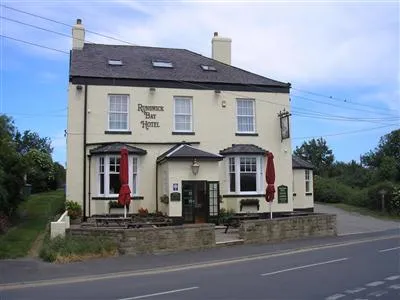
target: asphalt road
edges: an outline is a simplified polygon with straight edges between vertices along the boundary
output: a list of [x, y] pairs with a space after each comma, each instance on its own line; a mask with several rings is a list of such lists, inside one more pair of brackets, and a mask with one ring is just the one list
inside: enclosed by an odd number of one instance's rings
[[329, 205], [319, 203], [315, 205], [315, 212], [332, 214], [336, 214], [337, 218], [337, 226], [338, 234], [340, 235], [357, 234], [361, 233], [381, 231], [395, 228], [400, 229], [400, 222], [396, 221], [382, 220], [368, 216], [358, 214], [360, 213], [348, 212], [343, 210]]
[[[400, 233], [387, 232], [368, 236], [356, 236], [339, 240], [333, 244], [322, 239], [319, 243], [310, 242], [308, 246], [299, 248], [294, 244], [286, 250], [259, 252], [252, 255], [238, 256], [231, 255], [228, 260], [215, 259], [192, 264], [178, 264], [140, 270], [135, 269], [121, 273], [108, 274], [104, 273], [99, 276], [74, 276], [53, 281], [49, 278], [43, 281], [30, 283], [12, 283], [0, 285], [0, 300], [19, 299], [90, 299], [119, 300], [148, 299], [192, 299], [286, 299], [325, 299], [330, 300], [343, 299], [400, 299]], [[231, 248], [232, 255], [236, 251], [243, 251], [243, 248]]]

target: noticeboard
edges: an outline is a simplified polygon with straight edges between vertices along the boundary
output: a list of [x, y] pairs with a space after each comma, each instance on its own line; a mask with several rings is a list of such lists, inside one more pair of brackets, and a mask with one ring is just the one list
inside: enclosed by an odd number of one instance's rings
[[288, 187], [284, 185], [279, 185], [277, 189], [278, 199], [278, 203], [288, 203]]

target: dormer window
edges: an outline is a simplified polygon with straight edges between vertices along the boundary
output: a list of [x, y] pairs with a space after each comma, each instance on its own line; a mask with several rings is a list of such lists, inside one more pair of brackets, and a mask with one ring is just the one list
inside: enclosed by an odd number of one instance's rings
[[156, 60], [152, 61], [152, 63], [153, 67], [166, 68], [173, 68], [173, 66], [172, 62], [167, 61]]
[[118, 66], [123, 65], [122, 61], [121, 60], [113, 59], [109, 59], [108, 62], [108, 64], [114, 66]]
[[208, 65], [201, 65], [201, 68], [205, 71], [216, 71], [216, 68], [214, 66]]

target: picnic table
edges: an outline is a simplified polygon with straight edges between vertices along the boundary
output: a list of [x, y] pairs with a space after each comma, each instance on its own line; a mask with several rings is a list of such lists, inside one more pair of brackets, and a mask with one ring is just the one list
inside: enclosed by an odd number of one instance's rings
[[257, 214], [236, 214], [238, 215], [234, 215], [227, 218], [226, 221], [224, 225], [226, 226], [224, 234], [225, 233], [227, 233], [230, 226], [231, 227], [239, 227], [241, 221], [246, 220], [251, 220], [258, 219], [261, 217]]

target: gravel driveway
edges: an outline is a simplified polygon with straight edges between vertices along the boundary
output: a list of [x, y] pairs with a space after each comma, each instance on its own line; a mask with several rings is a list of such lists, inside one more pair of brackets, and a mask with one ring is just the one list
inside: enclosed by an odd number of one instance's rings
[[361, 215], [358, 213], [351, 213], [335, 207], [328, 205], [319, 204], [315, 204], [315, 212], [323, 213], [336, 214], [337, 216], [337, 224], [338, 234], [341, 235], [360, 233], [379, 231], [382, 231], [392, 229], [400, 229], [400, 222], [394, 221], [389, 221], [377, 219], [373, 217]]

